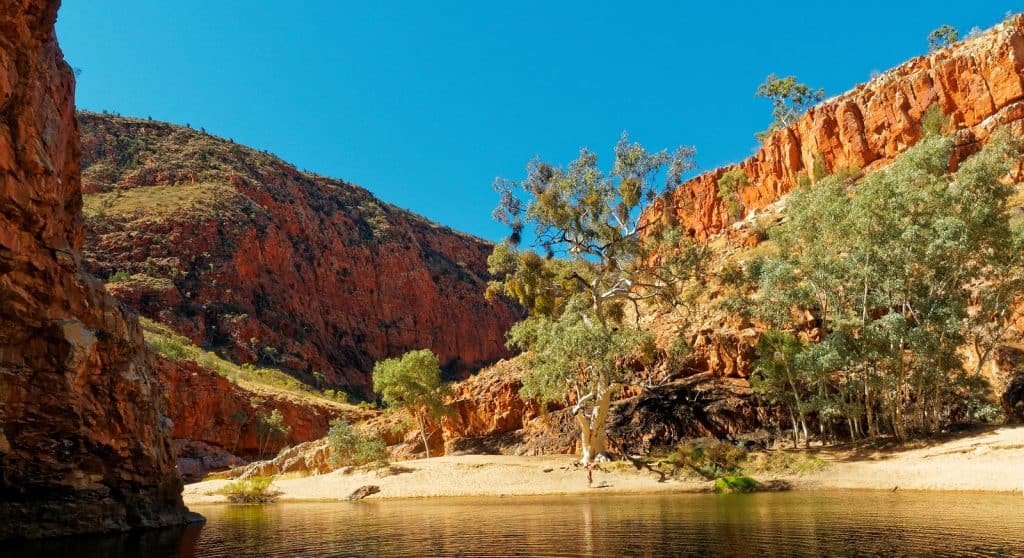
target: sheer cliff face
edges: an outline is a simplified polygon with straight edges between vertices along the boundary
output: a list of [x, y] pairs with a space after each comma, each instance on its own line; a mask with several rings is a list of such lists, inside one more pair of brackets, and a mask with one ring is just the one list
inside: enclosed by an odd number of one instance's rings
[[771, 135], [754, 156], [738, 164], [705, 173], [680, 186], [669, 199], [678, 223], [692, 236], [702, 240], [724, 229], [734, 220], [718, 195], [717, 181], [725, 172], [738, 168], [744, 171], [751, 184], [739, 193], [747, 210], [763, 208], [795, 187], [800, 175], [812, 175], [816, 159], [830, 172], [883, 166], [922, 137], [921, 116], [933, 104], [938, 104], [949, 117], [959, 145], [967, 152], [986, 139], [998, 125], [1009, 124], [1018, 129], [1024, 127], [1024, 15], [1016, 15], [981, 36], [909, 61], [850, 91], [810, 109], [796, 124]]
[[274, 157], [188, 128], [144, 120], [81, 113], [87, 239], [85, 251], [90, 269], [102, 278], [116, 275], [110, 291], [130, 306], [238, 362], [262, 362], [288, 369], [311, 384], [319, 371], [329, 384], [367, 392], [374, 361], [418, 348], [432, 349], [452, 376], [461, 376], [505, 356], [504, 334], [518, 313], [511, 305], [484, 301], [489, 243], [437, 225], [381, 201], [355, 185], [302, 172]]
[[79, 254], [83, 239], [79, 165], [79, 143], [73, 103], [74, 81], [57, 44], [53, 28], [59, 1], [26, 0], [0, 3], [0, 538], [41, 536], [156, 526], [183, 522], [185, 514], [166, 429], [155, 403], [160, 397], [137, 321], [126, 316], [100, 282], [85, 272]]

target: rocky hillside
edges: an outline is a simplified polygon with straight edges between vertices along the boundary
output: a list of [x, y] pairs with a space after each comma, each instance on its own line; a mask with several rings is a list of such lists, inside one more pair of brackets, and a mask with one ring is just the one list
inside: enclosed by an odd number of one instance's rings
[[238, 363], [259, 363], [283, 368], [304, 381], [366, 394], [373, 362], [417, 348], [432, 348], [452, 377], [461, 377], [506, 355], [504, 333], [518, 315], [514, 306], [484, 301], [488, 243], [441, 226], [378, 200], [360, 186], [303, 172], [270, 155], [189, 128], [145, 120], [81, 113], [87, 261], [90, 271], [109, 280], [111, 292], [130, 307]]
[[735, 218], [718, 194], [717, 180], [726, 172], [741, 168], [750, 184], [739, 192], [745, 211], [766, 207], [797, 185], [801, 175], [811, 178], [816, 167], [825, 173], [851, 169], [866, 169], [884, 166], [922, 137], [921, 115], [935, 103], [949, 116], [961, 149], [969, 153], [999, 125], [1012, 123], [1016, 129], [1024, 128], [1024, 14], [1018, 14], [980, 36], [911, 60], [809, 110], [795, 124], [771, 134], [754, 156], [740, 163], [707, 172], [681, 185], [669, 199], [678, 221], [690, 235], [703, 240], [727, 227]]
[[55, 0], [28, 0], [0, 3], [0, 311], [0, 539], [118, 530], [184, 523], [186, 517], [170, 447], [169, 428], [158, 405], [162, 398], [139, 325], [104, 289], [103, 284], [85, 271], [80, 252], [84, 237], [81, 215], [78, 129], [74, 109], [74, 79], [55, 40], [54, 25], [59, 2]]
[[[641, 394], [627, 392], [612, 408], [608, 441], [615, 451], [641, 452], [694, 436], [757, 437], [766, 434], [755, 432], [767, 419], [767, 411], [752, 398], [747, 377], [751, 374], [763, 325], [730, 313], [722, 304], [734, 289], [718, 279], [723, 270], [775, 251], [772, 241], [765, 242], [765, 231], [785, 221], [785, 195], [816, 168], [825, 173], [857, 168], [867, 170], [884, 167], [922, 137], [921, 115], [934, 103], [947, 114], [960, 159], [971, 153], [1001, 125], [1008, 125], [1019, 134], [1024, 130], [1024, 16], [1018, 15], [980, 36], [908, 62], [810, 110], [795, 125], [769, 136], [757, 154], [741, 163], [705, 173], [678, 187], [669, 200], [682, 227], [709, 248], [708, 277], [691, 309], [657, 316], [646, 323], [664, 347], [679, 335], [694, 350], [680, 367], [658, 371], [665, 383]], [[573, 450], [575, 426], [563, 410], [540, 416], [535, 406], [519, 399], [515, 360], [499, 373], [488, 371], [459, 386], [452, 397], [456, 413], [442, 425], [448, 449], [523, 453]], [[1005, 340], [983, 371], [1010, 418], [1024, 417], [1024, 381], [1012, 374], [1024, 360], [1024, 312], [1018, 311]], [[741, 168], [751, 184], [740, 192], [745, 213], [738, 223], [718, 195], [717, 181], [726, 171]], [[977, 362], [977, 355], [965, 346], [964, 357], [968, 365]], [[1024, 205], [1024, 197], [1018, 194], [1015, 204]], [[1012, 179], [1021, 180], [1020, 168]], [[1017, 207], [1018, 220], [1024, 211]]]

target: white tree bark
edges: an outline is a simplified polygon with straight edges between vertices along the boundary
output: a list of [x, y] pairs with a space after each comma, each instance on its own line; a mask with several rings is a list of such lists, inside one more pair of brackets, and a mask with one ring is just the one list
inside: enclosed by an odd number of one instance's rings
[[608, 460], [607, 451], [607, 440], [606, 425], [612, 396], [618, 385], [615, 384], [599, 391], [596, 400], [593, 405], [582, 408], [578, 405], [574, 410], [576, 418], [581, 430], [581, 456], [580, 463], [585, 464]]

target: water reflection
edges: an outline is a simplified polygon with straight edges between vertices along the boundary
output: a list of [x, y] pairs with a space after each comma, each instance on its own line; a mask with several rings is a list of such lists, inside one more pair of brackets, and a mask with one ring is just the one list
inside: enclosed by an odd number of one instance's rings
[[780, 493], [776, 494], [567, 497], [482, 499], [441, 499], [347, 503], [284, 504], [269, 506], [202, 506], [195, 509], [209, 518], [205, 526], [116, 537], [86, 537], [12, 546], [16, 556], [173, 556], [177, 557], [306, 556], [644, 556], [1024, 556], [1024, 498], [1008, 495], [845, 492], [841, 493]]

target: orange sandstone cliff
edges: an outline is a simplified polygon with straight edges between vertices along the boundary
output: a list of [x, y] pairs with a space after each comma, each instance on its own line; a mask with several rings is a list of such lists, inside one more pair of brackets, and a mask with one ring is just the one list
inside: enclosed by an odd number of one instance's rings
[[236, 362], [280, 367], [302, 380], [367, 395], [374, 361], [424, 347], [437, 353], [449, 377], [462, 377], [507, 355], [503, 335], [520, 314], [512, 305], [484, 300], [490, 244], [380, 201], [360, 186], [300, 171], [273, 156], [195, 130], [154, 121], [81, 113], [88, 266], [98, 275], [111, 280], [110, 290], [130, 307]]
[[183, 523], [186, 517], [169, 441], [169, 423], [161, 416], [159, 384], [155, 381], [138, 323], [104, 290], [103, 283], [86, 273], [80, 253], [84, 237], [81, 214], [78, 129], [74, 109], [74, 80], [55, 39], [54, 24], [59, 4], [57, 0], [26, 0], [0, 3], [0, 539], [120, 530]]
[[[961, 155], [972, 152], [1001, 125], [1009, 125], [1019, 134], [1024, 128], [1024, 15], [1016, 15], [980, 36], [907, 62], [850, 91], [810, 109], [795, 125], [770, 135], [754, 156], [740, 163], [706, 172], [682, 184], [666, 199], [679, 226], [691, 236], [705, 242], [724, 232], [739, 233], [716, 238], [716, 266], [741, 256], [756, 236], [752, 219], [730, 231], [734, 218], [718, 195], [717, 181], [726, 171], [741, 168], [751, 184], [740, 192], [746, 211], [759, 210], [757, 218], [776, 224], [785, 218], [781, 204], [770, 206], [797, 185], [801, 175], [812, 176], [816, 161], [826, 172], [883, 167], [922, 137], [921, 115], [934, 103], [948, 116]], [[651, 326], [662, 342], [681, 334], [693, 351], [681, 368], [666, 371], [671, 382], [615, 403], [609, 421], [609, 444], [614, 451], [631, 452], [672, 445], [690, 436], [742, 437], [764, 425], [767, 411], [752, 397], [747, 378], [751, 372], [760, 329], [754, 324], [723, 312], [713, 304], [721, 294], [714, 285], [708, 294], [707, 315], [695, 320], [663, 315]], [[531, 453], [539, 451], [573, 451], [575, 426], [564, 410], [541, 415], [536, 406], [519, 398], [515, 359], [497, 374], [489, 371], [457, 386], [453, 393], [454, 415], [442, 423], [449, 450], [498, 451], [505, 453]], [[1002, 398], [1008, 414], [1024, 418], [1024, 385], [1023, 374], [1011, 382]], [[992, 366], [1012, 370], [1016, 364], [1012, 347]], [[657, 205], [647, 214], [659, 214], [661, 206]]]
[[1020, 130], [1024, 125], [1024, 15], [1019, 14], [977, 37], [911, 60], [847, 92], [813, 107], [793, 125], [769, 135], [755, 155], [739, 163], [701, 174], [678, 187], [668, 199], [679, 225], [693, 237], [703, 240], [729, 226], [734, 219], [718, 195], [717, 181], [725, 172], [739, 168], [746, 174], [750, 185], [739, 192], [746, 211], [766, 207], [796, 186], [801, 175], [812, 176], [816, 161], [828, 172], [884, 166], [922, 137], [921, 115], [934, 103], [949, 117], [960, 147], [966, 151], [987, 138], [998, 125], [1009, 124]]

